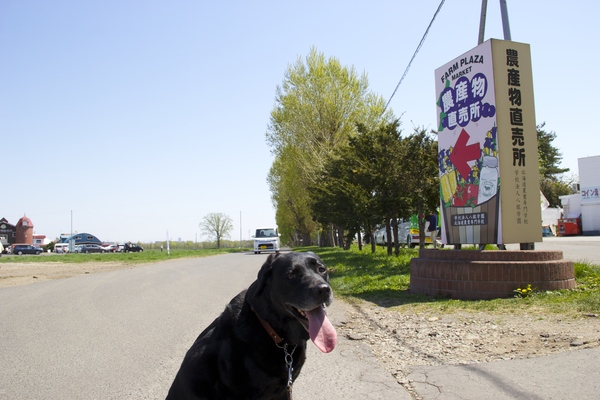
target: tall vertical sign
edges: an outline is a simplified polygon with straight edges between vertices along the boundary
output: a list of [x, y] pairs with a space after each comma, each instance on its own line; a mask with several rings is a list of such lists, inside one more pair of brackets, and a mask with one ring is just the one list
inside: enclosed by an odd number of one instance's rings
[[541, 242], [541, 210], [539, 206], [539, 175], [531, 61], [529, 44], [491, 39], [435, 70], [436, 88], [442, 237], [445, 244], [495, 244]]

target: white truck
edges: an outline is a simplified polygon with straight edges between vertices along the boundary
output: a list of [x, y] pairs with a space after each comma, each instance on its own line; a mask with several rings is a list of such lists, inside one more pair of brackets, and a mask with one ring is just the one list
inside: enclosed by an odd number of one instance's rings
[[254, 254], [260, 254], [261, 252], [272, 251], [276, 253], [280, 252], [280, 236], [278, 232], [277, 228], [268, 227], [270, 228], [257, 228], [254, 236], [252, 236], [254, 239]]

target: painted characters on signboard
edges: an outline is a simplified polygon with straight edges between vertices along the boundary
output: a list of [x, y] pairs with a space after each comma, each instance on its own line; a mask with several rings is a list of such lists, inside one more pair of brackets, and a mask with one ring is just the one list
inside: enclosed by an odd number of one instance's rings
[[[471, 237], [458, 238], [448, 233], [454, 228], [469, 226], [476, 226], [486, 230], [488, 224], [493, 223], [491, 229], [496, 229], [497, 203], [500, 181], [498, 166], [498, 153], [495, 98], [493, 83], [493, 70], [491, 64], [491, 51], [488, 46], [480, 46], [436, 70], [436, 82], [438, 125], [438, 162], [440, 178], [440, 193], [444, 222], [444, 231], [447, 243], [461, 243], [475, 240]], [[481, 208], [480, 206], [493, 200], [492, 205]]]

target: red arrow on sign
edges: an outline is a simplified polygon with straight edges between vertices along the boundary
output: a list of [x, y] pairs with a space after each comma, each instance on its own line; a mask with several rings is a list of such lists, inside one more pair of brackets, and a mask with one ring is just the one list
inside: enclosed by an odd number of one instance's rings
[[470, 161], [476, 160], [480, 158], [480, 147], [478, 143], [466, 145], [470, 138], [469, 134], [463, 129], [460, 134], [456, 143], [449, 157], [456, 170], [459, 172], [462, 177], [466, 179], [471, 171], [471, 167], [467, 164]]

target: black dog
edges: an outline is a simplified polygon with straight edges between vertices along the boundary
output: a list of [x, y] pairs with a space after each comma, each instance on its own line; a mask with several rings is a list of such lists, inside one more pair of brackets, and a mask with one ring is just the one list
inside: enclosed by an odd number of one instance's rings
[[288, 253], [269, 255], [251, 286], [231, 300], [221, 315], [201, 333], [187, 353], [169, 391], [167, 399], [194, 399], [217, 400], [239, 399], [274, 400], [290, 399], [292, 383], [298, 376], [306, 358], [306, 341], [310, 338], [322, 352], [333, 351], [337, 338], [335, 330], [327, 318], [324, 307], [331, 304], [333, 297], [328, 281], [328, 272], [322, 260], [315, 253]]

